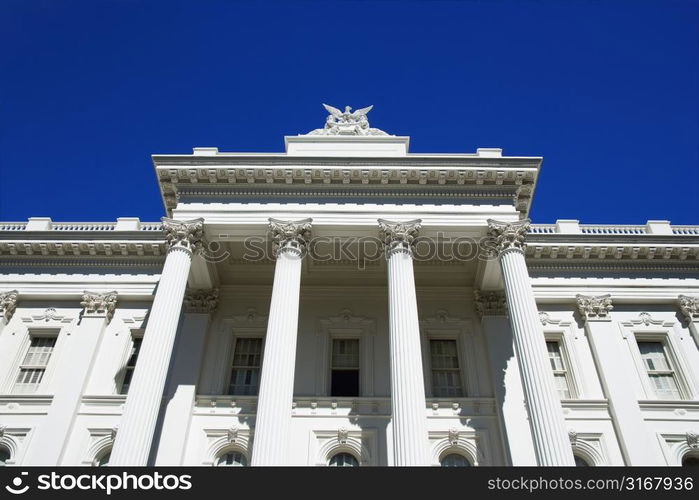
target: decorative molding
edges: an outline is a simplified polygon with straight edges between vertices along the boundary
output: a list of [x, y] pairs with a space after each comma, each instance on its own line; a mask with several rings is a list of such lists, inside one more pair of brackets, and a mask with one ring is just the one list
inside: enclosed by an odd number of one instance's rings
[[489, 449], [487, 435], [484, 431], [476, 431], [469, 429], [464, 429], [450, 428], [449, 430], [443, 431], [429, 431], [429, 439], [431, 443], [431, 454], [432, 464], [439, 467], [442, 459], [449, 454], [459, 454], [464, 456], [473, 466], [485, 465], [489, 465], [487, 458], [483, 451], [485, 449]]
[[686, 317], [689, 322], [695, 321], [699, 321], [699, 296], [694, 297], [685, 295], [678, 295], [678, 303], [682, 313]]
[[94, 316], [105, 315], [108, 321], [111, 320], [115, 310], [117, 301], [117, 292], [113, 291], [104, 293], [85, 291], [82, 296], [82, 300], [80, 304], [84, 309], [84, 314]]
[[397, 221], [390, 221], [383, 219], [378, 219], [380, 234], [387, 256], [396, 251], [411, 252], [411, 248], [418, 233], [421, 228], [421, 220], [417, 219], [403, 222]]
[[29, 317], [23, 317], [21, 318], [24, 323], [30, 323], [39, 321], [50, 322], [68, 323], [72, 322], [74, 318], [63, 315], [58, 314], [57, 310], [52, 307], [48, 307], [42, 314], [36, 315], [32, 315]]
[[179, 221], [165, 217], [161, 217], [163, 228], [169, 249], [180, 248], [186, 249], [194, 253], [202, 250], [204, 237], [203, 228], [204, 219], [202, 218], [184, 221]]
[[507, 308], [506, 299], [504, 291], [488, 291], [474, 290], [474, 303], [479, 316], [503, 316], [507, 315]]
[[577, 294], [576, 299], [577, 306], [580, 313], [586, 320], [605, 319], [610, 319], [609, 315], [613, 308], [611, 296], [610, 294], [595, 296], [588, 296]]
[[697, 432], [691, 431], [687, 431], [685, 437], [686, 435], [686, 441], [689, 448], [694, 449], [699, 449], [699, 435]]
[[[165, 244], [162, 240], [150, 241], [130, 241], [117, 238], [118, 234], [114, 233], [108, 233], [112, 240], [104, 241], [66, 240], [50, 240], [42, 239], [30, 241], [0, 241], [0, 256], [8, 256], [21, 259], [29, 257], [33, 259], [40, 259], [44, 265], [54, 264], [62, 265], [61, 257], [65, 258], [84, 257], [95, 258], [91, 260], [81, 260], [87, 265], [94, 265], [93, 262], [102, 260], [106, 257], [110, 258], [108, 264], [115, 265], [134, 266], [134, 263], [122, 263], [118, 261], [126, 257], [157, 257], [165, 254]], [[3, 261], [3, 265], [14, 263], [16, 265], [30, 265], [28, 261], [18, 260], [16, 261]]]
[[491, 250], [497, 255], [501, 255], [505, 250], [514, 249], [522, 251], [526, 250], [525, 238], [531, 223], [530, 219], [525, 219], [515, 222], [510, 223], [497, 221], [492, 219], [488, 219], [488, 233], [487, 240]]
[[183, 303], [184, 308], [186, 313], [211, 313], [215, 311], [219, 303], [219, 292], [218, 288], [212, 288], [210, 289], [191, 289], [186, 292]]
[[213, 466], [221, 455], [234, 451], [241, 452], [249, 461], [250, 457], [252, 438], [252, 431], [248, 428], [240, 427], [234, 423], [230, 427], [223, 429], [204, 429], [208, 444], [202, 464]]
[[0, 293], [0, 318], [4, 317], [8, 323], [13, 315], [16, 308], [17, 299], [19, 294], [17, 290], [11, 290], [11, 291]]
[[311, 227], [312, 219], [310, 218], [296, 221], [284, 220], [269, 218], [269, 228], [272, 238], [274, 249], [274, 254], [278, 255], [279, 252], [288, 250], [303, 255], [311, 236]]
[[[376, 465], [374, 461], [374, 455], [371, 451], [375, 449], [376, 443], [376, 430], [371, 428], [356, 430], [352, 430], [345, 427], [341, 427], [335, 430], [330, 430], [312, 431], [315, 435], [317, 443], [316, 465], [322, 466], [326, 466], [334, 455], [344, 452], [352, 454], [358, 459], [360, 466], [372, 465]], [[309, 460], [314, 460], [310, 456]]]
[[643, 240], [653, 238], [653, 235], [642, 235], [630, 240], [627, 235], [604, 235], [609, 241], [601, 242], [598, 235], [573, 235], [570, 240], [561, 239], [569, 235], [547, 234], [531, 235], [527, 236], [528, 244], [526, 251], [527, 259], [538, 260], [552, 260], [577, 261], [585, 261], [589, 265], [597, 265], [622, 262], [626, 263], [633, 262], [639, 269], [660, 269], [665, 265], [671, 262], [683, 261], [690, 265], [693, 259], [699, 258], [699, 247], [694, 244], [689, 244], [682, 236], [670, 236], [665, 241], [651, 243]]
[[578, 434], [574, 429], [569, 429], [568, 431], [568, 435], [570, 442], [572, 446], [575, 446], [577, 442]]
[[373, 104], [364, 108], [358, 109], [353, 112], [351, 106], [345, 106], [345, 112], [323, 103], [323, 107], [329, 112], [324, 128], [311, 131], [305, 135], [340, 136], [387, 136], [388, 134], [382, 130], [370, 127], [367, 117], [368, 112], [373, 108]]

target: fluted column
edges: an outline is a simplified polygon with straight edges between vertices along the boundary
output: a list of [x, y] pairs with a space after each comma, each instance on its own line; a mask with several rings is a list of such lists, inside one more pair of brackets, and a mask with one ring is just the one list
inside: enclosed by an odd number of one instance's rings
[[0, 334], [15, 312], [18, 296], [18, 290], [12, 290], [6, 292], [0, 293]]
[[310, 236], [311, 218], [300, 221], [282, 221], [270, 218], [270, 229], [275, 247], [276, 260], [273, 287], [263, 358], [251, 464], [257, 466], [286, 465], [287, 459], [288, 431], [290, 426], [294, 379], [302, 260], [306, 250], [306, 244]]
[[484, 291], [476, 290], [474, 296], [476, 309], [481, 319], [481, 326], [486, 341], [491, 375], [493, 382], [495, 397], [498, 404], [498, 412], [501, 430], [506, 443], [506, 452], [509, 463], [514, 466], [533, 466], [537, 464], [530, 425], [528, 421], [524, 395], [513, 339], [512, 331], [507, 315], [506, 299], [503, 291]]
[[51, 466], [62, 465], [62, 457], [69, 440], [73, 426], [96, 355], [97, 350], [107, 325], [113, 314], [117, 301], [117, 292], [98, 293], [85, 291], [82, 297], [81, 307], [84, 307], [79, 324], [66, 340], [65, 357], [69, 362], [61, 365], [60, 370], [56, 375], [57, 379], [56, 384], [57, 388], [46, 416], [36, 430], [27, 452], [25, 463], [37, 466]]
[[110, 459], [110, 466], [143, 466], [147, 465], [168, 371], [192, 258], [201, 249], [203, 236], [203, 219], [188, 221], [179, 221], [163, 218], [163, 226], [169, 247], [161, 276], [150, 312], [141, 348], [130, 386], [124, 410]]
[[418, 314], [412, 256], [412, 244], [420, 228], [420, 220], [405, 222], [392, 222], [379, 219], [379, 225], [386, 252], [388, 272], [391, 390], [394, 464], [398, 466], [420, 466], [429, 465], [426, 406]]
[[578, 294], [576, 298], [577, 306], [585, 324], [585, 330], [608, 403], [612, 420], [626, 465], [642, 466], [661, 465], [665, 464], [658, 442], [646, 426], [637, 397], [629, 386], [628, 376], [635, 371], [624, 351], [621, 331], [612, 323], [610, 313], [613, 308], [611, 295], [587, 296]]
[[492, 220], [488, 221], [491, 247], [499, 259], [505, 286], [505, 291], [516, 352], [519, 364], [538, 464], [542, 466], [573, 466], [574, 461], [559, 398], [555, 389], [553, 376], [548, 359], [545, 340], [526, 264], [524, 252], [525, 246], [524, 239], [530, 223], [529, 219], [511, 223], [505, 223]]
[[678, 295], [678, 304], [681, 310], [682, 314], [686, 317], [690, 331], [696, 343], [697, 347], [699, 347], [699, 296], [694, 297], [685, 295]]
[[172, 367], [165, 392], [167, 405], [159, 438], [155, 466], [174, 466], [183, 465], [182, 461], [188, 437], [188, 431], [191, 420], [207, 330], [212, 315], [218, 306], [219, 299], [217, 287], [212, 289], [195, 289], [187, 290], [183, 301], [184, 313], [173, 357]]

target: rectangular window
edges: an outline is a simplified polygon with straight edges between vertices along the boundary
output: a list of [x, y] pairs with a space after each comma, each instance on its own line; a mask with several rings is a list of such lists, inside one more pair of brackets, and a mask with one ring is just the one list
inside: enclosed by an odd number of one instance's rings
[[124, 372], [124, 377], [122, 386], [121, 390], [121, 394], [127, 394], [133, 375], [136, 365], [137, 360], [141, 347], [142, 341], [142, 337], [133, 337], [132, 341], [132, 345], [129, 358], [125, 367]]
[[455, 340], [430, 340], [431, 366], [432, 384], [433, 396], [438, 397], [443, 397], [454, 396], [459, 397], [463, 396], [460, 369], [457, 350], [457, 344]]
[[660, 399], [680, 399], [681, 397], [673, 368], [672, 367], [665, 352], [663, 343], [658, 341], [650, 342], [638, 342], [638, 345], [644, 367], [650, 380], [656, 395]]
[[568, 378], [568, 370], [561, 352], [560, 342], [556, 341], [547, 341], [546, 344], [547, 347], [549, 360], [554, 377], [555, 386], [560, 399], [570, 399], [571, 395], [570, 386]]
[[331, 392], [331, 396], [348, 397], [354, 397], [359, 396], [359, 369], [360, 365], [359, 354], [359, 339], [333, 339], [332, 344]]
[[228, 394], [233, 395], [257, 395], [259, 389], [260, 373], [262, 354], [262, 338], [238, 338], [236, 341], [233, 359], [231, 376]]
[[30, 346], [20, 366], [18, 376], [13, 391], [16, 394], [21, 394], [36, 393], [43, 378], [54, 348], [56, 341], [56, 337], [32, 336], [30, 340]]

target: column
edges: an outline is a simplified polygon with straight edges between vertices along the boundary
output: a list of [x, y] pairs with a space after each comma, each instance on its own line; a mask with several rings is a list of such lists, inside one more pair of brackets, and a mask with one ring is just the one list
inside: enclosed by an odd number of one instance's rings
[[525, 260], [525, 237], [531, 222], [527, 219], [511, 223], [488, 220], [489, 230], [489, 245], [499, 259], [505, 286], [505, 291], [514, 341], [527, 407], [535, 450], [539, 466], [573, 466], [574, 462], [572, 451], [559, 398], [555, 389], [553, 376], [550, 366], [543, 332]]
[[291, 421], [291, 412], [293, 393], [302, 259], [305, 254], [311, 228], [311, 219], [296, 221], [285, 221], [270, 219], [270, 230], [273, 240], [276, 259], [274, 281], [263, 356], [251, 464], [257, 466], [286, 465], [287, 459], [288, 433]]
[[9, 322], [15, 310], [18, 297], [18, 291], [16, 290], [0, 293], [0, 333]]
[[97, 350], [105, 329], [114, 312], [117, 300], [117, 292], [99, 293], [84, 291], [81, 304], [84, 309], [78, 325], [66, 340], [64, 361], [57, 375], [56, 390], [46, 417], [38, 427], [27, 452], [26, 463], [37, 466], [52, 466], [61, 465], [62, 455], [66, 444], [70, 438], [72, 429], [95, 358]]
[[203, 230], [203, 219], [180, 221], [163, 218], [163, 227], [169, 248], [150, 312], [141, 348], [130, 386], [124, 410], [110, 459], [110, 466], [143, 466], [147, 465], [157, 420], [161, 405], [169, 365], [173, 349], [192, 257], [202, 248]]
[[610, 313], [613, 308], [611, 295], [587, 296], [577, 294], [576, 299], [578, 309], [585, 323], [585, 329], [605, 394], [607, 398], [610, 412], [626, 465], [642, 466], [665, 465], [658, 443], [646, 426], [634, 391], [629, 386], [628, 377], [636, 371], [628, 361], [628, 354], [622, 351], [621, 331], [612, 323]]
[[379, 225], [386, 253], [388, 272], [390, 360], [394, 466], [422, 466], [429, 465], [426, 407], [418, 314], [412, 256], [412, 245], [420, 227], [420, 220], [405, 222], [391, 222], [379, 218]]
[[682, 314], [686, 317], [690, 331], [695, 341], [698, 348], [699, 348], [699, 297], [695, 297], [684, 295], [678, 295], [678, 304], [681, 310]]
[[15, 311], [19, 293], [17, 290], [7, 291], [0, 293], [0, 368], [0, 384], [2, 381], [2, 377], [6, 375], [5, 370], [11, 365], [11, 361], [16, 353], [5, 345], [11, 341], [11, 335], [2, 336], [2, 332], [11, 319]]
[[494, 387], [494, 394], [498, 405], [500, 426], [505, 444], [507, 458], [512, 466], [535, 466], [537, 462], [524, 399], [524, 392], [519, 371], [519, 364], [515, 355], [512, 331], [507, 316], [506, 299], [503, 291], [481, 291], [475, 290], [475, 308], [481, 317], [481, 326], [487, 345], [491, 375]]
[[183, 320], [180, 330], [170, 376], [166, 390], [168, 401], [158, 446], [155, 466], [178, 466], [182, 464], [196, 393], [206, 335], [210, 319], [218, 304], [218, 289], [206, 289], [188, 290], [185, 295]]

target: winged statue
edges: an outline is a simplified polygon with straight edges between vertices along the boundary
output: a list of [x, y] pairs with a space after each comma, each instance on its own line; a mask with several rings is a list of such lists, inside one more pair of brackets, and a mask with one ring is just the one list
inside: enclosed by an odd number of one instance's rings
[[311, 131], [308, 135], [388, 135], [386, 132], [369, 126], [367, 113], [373, 109], [373, 105], [352, 111], [352, 107], [346, 105], [344, 112], [339, 109], [324, 103], [323, 106], [329, 114], [328, 114], [324, 128]]

